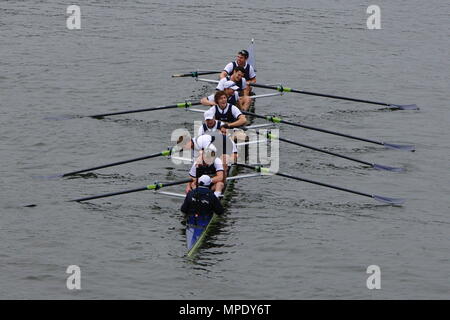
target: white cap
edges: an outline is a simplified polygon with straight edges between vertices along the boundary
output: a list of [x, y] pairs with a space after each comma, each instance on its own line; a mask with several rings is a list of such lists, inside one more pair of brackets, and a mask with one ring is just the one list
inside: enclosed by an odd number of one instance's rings
[[209, 186], [211, 183], [211, 178], [207, 175], [203, 175], [199, 178], [198, 183], [199, 181], [199, 185]]
[[224, 89], [230, 88], [234, 90], [238, 90], [239, 88], [234, 81], [228, 80], [230, 81], [226, 81], [223, 85]]
[[208, 150], [208, 149], [215, 152], [218, 151], [212, 143], [212, 136], [207, 134], [205, 134], [203, 135], [198, 137], [196, 141], [197, 143], [198, 149], [201, 150], [203, 149]]
[[206, 111], [204, 113], [204, 118], [205, 120], [209, 120], [214, 119], [214, 115], [215, 116], [213, 112], [210, 112], [210, 110]]

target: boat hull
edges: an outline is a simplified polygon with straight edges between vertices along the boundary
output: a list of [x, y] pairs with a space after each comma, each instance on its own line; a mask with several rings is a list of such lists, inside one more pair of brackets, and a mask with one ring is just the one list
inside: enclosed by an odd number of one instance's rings
[[187, 256], [191, 256], [195, 253], [202, 243], [207, 233], [210, 228], [218, 218], [217, 214], [214, 213], [213, 215], [190, 215], [187, 217], [186, 230], [186, 241], [188, 252]]

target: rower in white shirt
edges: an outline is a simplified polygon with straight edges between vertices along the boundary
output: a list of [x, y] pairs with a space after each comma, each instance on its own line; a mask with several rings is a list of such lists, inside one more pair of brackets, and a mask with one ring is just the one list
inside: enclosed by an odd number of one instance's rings
[[198, 136], [209, 133], [214, 132], [219, 130], [223, 123], [221, 121], [213, 119], [215, 115], [213, 111], [208, 110], [204, 113], [204, 117], [205, 121], [200, 127], [198, 131]]
[[[224, 78], [233, 74], [234, 69], [240, 66], [244, 68], [245, 73], [244, 77], [248, 83], [256, 83], [256, 73], [252, 65], [247, 62], [249, 56], [249, 52], [246, 50], [242, 50], [238, 52], [235, 61], [227, 64], [224, 69], [220, 75], [220, 79]], [[247, 96], [250, 95], [251, 87], [247, 85], [247, 88], [243, 90], [247, 92], [243, 93]]]
[[224, 123], [226, 128], [235, 128], [246, 125], [247, 120], [244, 114], [234, 105], [228, 103], [227, 94], [223, 91], [218, 91], [214, 96], [214, 100], [215, 104], [207, 111], [214, 114], [214, 118]]
[[233, 81], [239, 89], [237, 89], [239, 96], [239, 105], [240, 109], [244, 111], [248, 111], [250, 107], [251, 100], [249, 96], [248, 97], [248, 92], [247, 88], [248, 86], [245, 77], [245, 71], [243, 67], [238, 66], [234, 70], [231, 76], [227, 76], [221, 79], [217, 85], [216, 90], [224, 90], [225, 86], [224, 86], [227, 81]]
[[[241, 107], [239, 94], [238, 91], [239, 87], [232, 81], [227, 81], [223, 83], [223, 91], [217, 91], [220, 92], [224, 92], [227, 98], [227, 102], [231, 104], [240, 108]], [[213, 106], [217, 103], [215, 100], [215, 94], [212, 94], [207, 97], [202, 98], [200, 101], [203, 105], [209, 106]]]
[[[194, 189], [198, 186], [198, 178], [204, 175], [209, 175], [211, 177], [211, 189], [218, 198], [222, 196], [225, 181], [224, 176], [224, 170], [222, 160], [216, 156], [216, 147], [212, 144], [211, 139], [201, 139], [196, 141], [199, 148], [200, 148], [198, 158], [197, 156], [189, 172], [192, 181], [187, 184], [186, 189], [186, 193]], [[199, 137], [200, 138], [205, 137], [206, 135]]]

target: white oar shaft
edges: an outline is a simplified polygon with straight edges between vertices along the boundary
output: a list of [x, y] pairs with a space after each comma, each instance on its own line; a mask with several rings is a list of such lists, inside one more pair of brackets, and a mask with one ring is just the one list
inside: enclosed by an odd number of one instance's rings
[[181, 198], [185, 198], [185, 194], [170, 192], [165, 191], [161, 191], [157, 190], [159, 191], [155, 191], [155, 193], [161, 194], [174, 197]]
[[283, 95], [283, 93], [282, 92], [279, 92], [275, 93], [265, 94], [249, 96], [250, 99], [263, 98], [267, 97], [278, 96]]
[[215, 83], [216, 83], [216, 84], [220, 82], [217, 80], [202, 78], [197, 78], [194, 80], [204, 82]]
[[235, 180], [242, 179], [246, 178], [257, 177], [261, 176], [261, 173], [257, 173], [259, 174], [254, 174], [240, 175], [229, 177], [227, 177], [226, 181]]
[[[159, 190], [157, 190], [153, 192], [160, 194], [181, 199], [186, 197], [186, 195], [181, 193], [172, 192]], [[242, 179], [255, 177], [259, 177], [264, 176], [260, 173], [254, 173], [256, 174], [251, 174], [241, 175], [229, 177], [226, 178], [227, 181], [236, 180]]]
[[[273, 93], [257, 95], [249, 96], [250, 99], [263, 98], [265, 97], [278, 96], [283, 94], [283, 92], [276, 92], [278, 93]], [[219, 83], [219, 81], [217, 80], [201, 78], [198, 78], [195, 80], [199, 81], [213, 83]]]
[[269, 124], [263, 124], [247, 126], [241, 128], [239, 128], [244, 130], [255, 129], [264, 128], [268, 127], [272, 127], [276, 124], [272, 123], [267, 123]]

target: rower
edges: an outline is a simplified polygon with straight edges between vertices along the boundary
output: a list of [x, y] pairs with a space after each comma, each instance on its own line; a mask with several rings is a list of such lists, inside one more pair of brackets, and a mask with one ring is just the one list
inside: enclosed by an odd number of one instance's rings
[[[247, 61], [250, 53], [246, 50], [242, 50], [238, 52], [238, 53], [235, 61], [227, 64], [224, 69], [220, 75], [220, 79], [224, 78], [233, 74], [234, 69], [239, 66], [244, 68], [245, 74], [245, 78], [248, 83], [256, 83], [256, 74], [254, 69], [252, 65], [250, 65]], [[244, 90], [244, 95], [249, 96], [251, 91], [251, 87], [247, 86]]]
[[214, 213], [221, 215], [225, 211], [221, 203], [210, 188], [212, 180], [208, 175], [202, 175], [198, 180], [198, 187], [188, 192], [181, 208], [181, 211], [186, 214], [193, 215], [211, 215]]
[[210, 188], [218, 198], [222, 196], [222, 191], [224, 187], [224, 173], [223, 164], [220, 158], [216, 158], [216, 148], [211, 142], [207, 143], [206, 140], [202, 140], [200, 145], [201, 149], [199, 152], [199, 155], [195, 160], [189, 172], [189, 174], [193, 181], [187, 183], [186, 189], [186, 193], [196, 188], [198, 184], [198, 177], [199, 177], [205, 174], [208, 175], [213, 176], [211, 183], [214, 185]]
[[[236, 91], [240, 88], [232, 81], [227, 81], [223, 83], [224, 90], [222, 91], [226, 94], [227, 98], [227, 102], [240, 108], [240, 97], [238, 92]], [[207, 97], [202, 98], [200, 101], [202, 105], [210, 106], [214, 106], [216, 104], [215, 99], [215, 94], [212, 94]]]
[[205, 134], [211, 135], [213, 142], [214, 140], [214, 145], [216, 149], [216, 156], [222, 160], [224, 171], [224, 181], [226, 180], [228, 171], [228, 166], [232, 164], [237, 163], [238, 157], [238, 151], [236, 143], [232, 140], [236, 137], [233, 135], [228, 135], [227, 130], [222, 126], [219, 131], [209, 132]]
[[203, 134], [203, 135], [193, 138], [189, 139], [188, 135], [183, 135], [178, 138], [177, 145], [183, 150], [191, 150], [191, 158], [196, 159], [199, 155], [199, 151], [201, 151], [204, 146], [208, 146], [214, 142], [215, 137], [212, 136], [208, 134]]
[[214, 96], [214, 100], [215, 104], [207, 111], [214, 113], [215, 119], [220, 121], [226, 125], [226, 128], [236, 128], [245, 125], [247, 122], [245, 115], [234, 105], [229, 103], [225, 91], [218, 91]]
[[247, 83], [245, 77], [244, 79], [245, 74], [245, 70], [242, 66], [237, 66], [234, 70], [231, 76], [227, 76], [221, 79], [217, 85], [216, 90], [224, 90], [224, 86], [225, 82], [230, 81], [234, 82], [238, 88], [237, 90], [239, 95], [239, 99], [240, 109], [244, 111], [248, 111], [249, 107], [250, 107], [251, 101], [248, 95], [246, 95], [247, 90]]
[[204, 116], [205, 121], [204, 122], [200, 127], [198, 131], [198, 136], [200, 136], [204, 134], [208, 134], [219, 130], [222, 125], [222, 122], [214, 119], [215, 113], [209, 110], [205, 111]]

